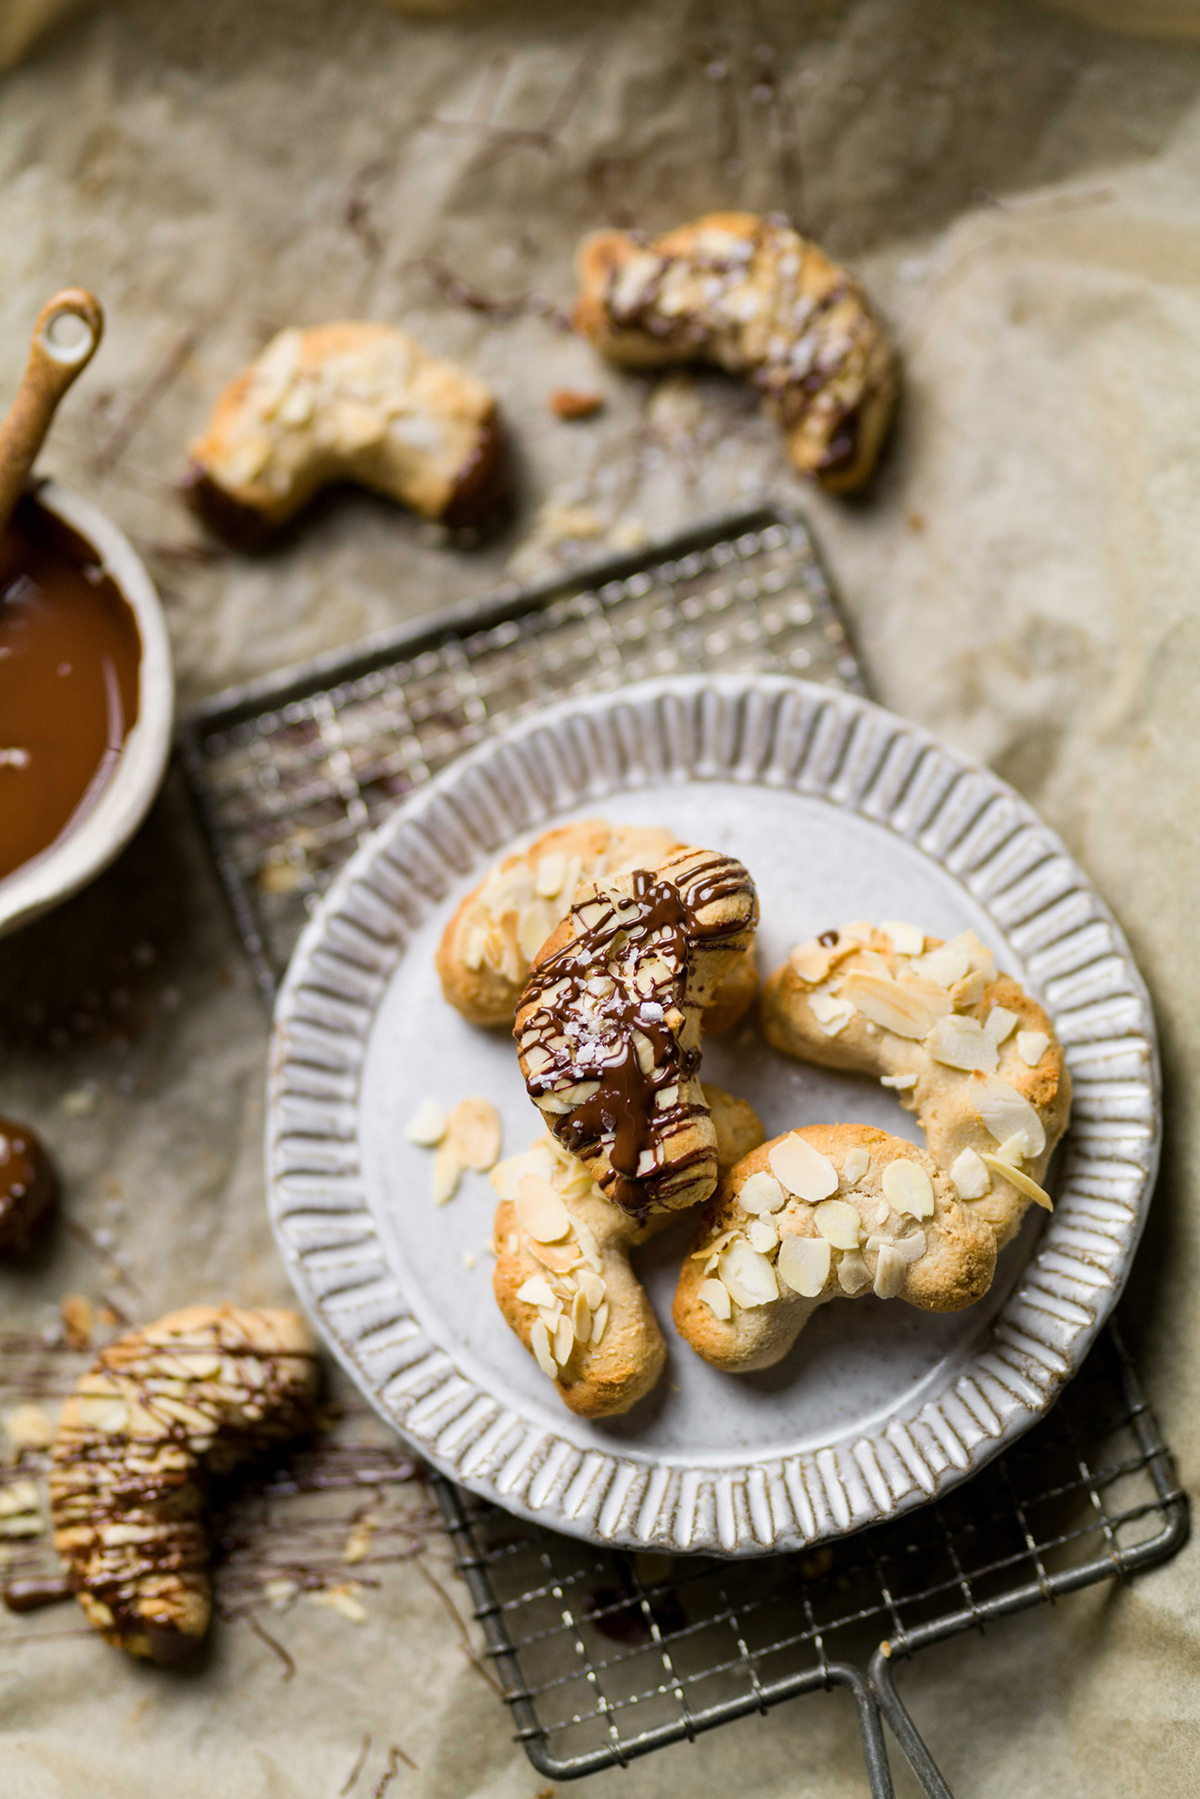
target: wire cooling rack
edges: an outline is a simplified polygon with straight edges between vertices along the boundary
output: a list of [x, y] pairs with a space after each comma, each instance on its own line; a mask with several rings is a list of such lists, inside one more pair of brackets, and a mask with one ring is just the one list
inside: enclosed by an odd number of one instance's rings
[[[930, 1644], [1101, 1580], [1124, 1577], [1173, 1555], [1187, 1536], [1187, 1506], [1128, 1356], [1110, 1327], [1047, 1420], [946, 1499], [814, 1552], [736, 1562], [601, 1552], [491, 1508], [439, 1478], [435, 1489], [520, 1738], [537, 1770], [557, 1780], [592, 1773], [815, 1689], [844, 1685], [855, 1697], [873, 1795], [893, 1794], [882, 1721], [885, 1716], [928, 1795], [952, 1798], [895, 1685], [895, 1665]], [[525, 590], [514, 588], [206, 703], [182, 724], [180, 750], [218, 868], [264, 995], [269, 1001], [306, 917], [343, 863], [386, 812], [464, 750], [534, 708], [567, 696], [674, 671], [767, 669], [863, 691], [861, 677], [838, 608], [803, 519], [767, 505], [702, 527], [662, 548]]]

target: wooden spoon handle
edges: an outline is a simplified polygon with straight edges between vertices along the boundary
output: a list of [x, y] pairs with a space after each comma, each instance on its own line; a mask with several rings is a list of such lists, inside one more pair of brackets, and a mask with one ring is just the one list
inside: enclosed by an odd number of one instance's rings
[[19, 499], [62, 397], [91, 359], [101, 339], [105, 319], [99, 301], [85, 289], [71, 288], [59, 292], [42, 307], [35, 325], [28, 362], [16, 398], [0, 426], [0, 534], [4, 530]]

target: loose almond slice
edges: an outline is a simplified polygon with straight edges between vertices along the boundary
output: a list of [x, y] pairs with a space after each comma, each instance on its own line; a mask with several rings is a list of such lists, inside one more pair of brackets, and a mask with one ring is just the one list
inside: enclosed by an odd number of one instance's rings
[[998, 1065], [998, 1050], [995, 1041], [974, 1017], [950, 1015], [938, 1020], [925, 1039], [924, 1046], [933, 1059], [943, 1065], [968, 1072], [979, 1070], [985, 1073], [994, 1073]]
[[989, 1191], [991, 1183], [987, 1168], [983, 1159], [973, 1148], [966, 1147], [960, 1153], [950, 1168], [950, 1178], [960, 1198], [966, 1200], [973, 1200], [981, 1197]]
[[985, 1152], [981, 1158], [988, 1168], [1015, 1187], [1020, 1192], [1048, 1211], [1053, 1211], [1053, 1201], [1046, 1191], [1035, 1182], [1023, 1171], [1003, 1161], [998, 1157]]
[[744, 1211], [753, 1215], [772, 1214], [782, 1209], [787, 1203], [787, 1196], [778, 1180], [765, 1171], [760, 1171], [747, 1178], [738, 1193], [738, 1200]]
[[828, 1278], [832, 1261], [831, 1244], [823, 1237], [811, 1238], [788, 1235], [782, 1239], [776, 1265], [779, 1276], [793, 1291], [803, 1297], [816, 1298], [821, 1294]]
[[560, 1197], [548, 1181], [530, 1173], [520, 1179], [516, 1201], [516, 1211], [522, 1226], [535, 1241], [546, 1244], [555, 1243], [567, 1236], [571, 1229], [571, 1219]]
[[778, 1285], [772, 1264], [766, 1257], [753, 1250], [744, 1238], [735, 1238], [722, 1253], [719, 1265], [721, 1278], [734, 1301], [739, 1305], [747, 1309], [770, 1303], [778, 1297]]
[[698, 1290], [698, 1297], [713, 1313], [719, 1320], [728, 1321], [732, 1314], [732, 1305], [730, 1293], [720, 1279], [710, 1278], [702, 1282]]
[[769, 1151], [768, 1160], [773, 1173], [785, 1189], [811, 1204], [836, 1192], [839, 1184], [837, 1172], [829, 1159], [795, 1132], [779, 1140]]
[[1045, 1131], [1035, 1109], [1010, 1083], [997, 1076], [985, 1076], [970, 1089], [975, 1107], [982, 1121], [998, 1143], [1003, 1143], [1020, 1132], [1026, 1139], [1026, 1157], [1035, 1158], [1045, 1150]]
[[993, 1005], [984, 1024], [984, 1029], [998, 1046], [1005, 1042], [1019, 1022], [1018, 1014], [1001, 1005]]
[[1050, 1043], [1050, 1038], [1047, 1033], [1039, 1031], [1019, 1031], [1016, 1038], [1017, 1053], [1029, 1067], [1036, 1069]]
[[432, 1177], [433, 1198], [438, 1207], [448, 1203], [456, 1193], [462, 1168], [451, 1144], [444, 1141], [438, 1147], [435, 1154]]
[[446, 1136], [462, 1166], [478, 1172], [487, 1172], [497, 1164], [501, 1146], [501, 1121], [496, 1107], [490, 1100], [479, 1097], [468, 1097], [455, 1106], [447, 1119]]
[[874, 1281], [874, 1290], [877, 1296], [884, 1299], [896, 1297], [903, 1288], [907, 1273], [907, 1264], [896, 1248], [885, 1243], [879, 1250]]
[[435, 1099], [427, 1098], [421, 1104], [406, 1128], [406, 1134], [411, 1142], [420, 1147], [432, 1148], [441, 1142], [446, 1133], [447, 1117], [445, 1110]]
[[925, 939], [924, 934], [920, 929], [910, 924], [899, 922], [883, 922], [879, 928], [890, 937], [893, 949], [897, 955], [910, 956], [918, 956], [923, 952]]
[[530, 1345], [540, 1368], [550, 1379], [556, 1379], [558, 1371], [551, 1348], [550, 1339], [546, 1326], [540, 1318], [532, 1324]]
[[861, 1218], [855, 1207], [845, 1200], [830, 1199], [822, 1202], [815, 1207], [813, 1217], [817, 1230], [834, 1248], [846, 1251], [857, 1250], [861, 1237]]
[[935, 1021], [934, 1013], [924, 1001], [893, 980], [886, 980], [875, 974], [856, 971], [848, 975], [842, 984], [841, 995], [874, 1023], [903, 1037], [918, 1040], [926, 1037]]
[[906, 1158], [900, 1158], [889, 1163], [883, 1172], [882, 1185], [884, 1194], [893, 1208], [898, 1212], [920, 1219], [932, 1216], [935, 1208], [933, 1187], [929, 1176], [919, 1164]]
[[839, 1259], [838, 1270], [839, 1284], [845, 1292], [851, 1296], [871, 1284], [871, 1274], [861, 1254], [856, 1251], [842, 1255]]
[[853, 1186], [860, 1182], [869, 1172], [870, 1162], [869, 1154], [863, 1147], [855, 1147], [848, 1152], [843, 1161], [842, 1175], [848, 1185]]

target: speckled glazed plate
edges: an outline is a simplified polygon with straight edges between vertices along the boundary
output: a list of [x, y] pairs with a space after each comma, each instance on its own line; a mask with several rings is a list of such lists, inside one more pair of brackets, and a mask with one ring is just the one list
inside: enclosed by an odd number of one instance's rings
[[[279, 1001], [269, 1088], [270, 1205], [279, 1245], [299, 1294], [327, 1341], [375, 1407], [442, 1471], [501, 1505], [573, 1534], [621, 1546], [743, 1554], [807, 1545], [882, 1520], [952, 1487], [1040, 1417], [1078, 1366], [1122, 1288], [1142, 1227], [1159, 1150], [1160, 1102], [1153, 1022], [1146, 993], [1119, 929], [1058, 840], [1008, 786], [916, 728], [856, 697], [779, 676], [670, 677], [547, 710], [451, 767], [393, 815], [348, 865], [301, 940]], [[992, 1293], [968, 1312], [938, 1317], [870, 1298], [822, 1307], [782, 1365], [754, 1376], [726, 1376], [702, 1363], [670, 1329], [670, 1300], [691, 1227], [684, 1222], [646, 1247], [640, 1267], [671, 1343], [667, 1371], [657, 1390], [623, 1419], [575, 1419], [504, 1323], [490, 1294], [493, 1193], [485, 1176], [468, 1175], [450, 1205], [433, 1206], [429, 1154], [408, 1143], [404, 1127], [422, 1099], [490, 1095], [503, 1115], [506, 1154], [526, 1146], [540, 1130], [506, 1033], [474, 1030], [441, 1000], [432, 953], [449, 914], [498, 853], [551, 822], [594, 815], [671, 827], [681, 838], [740, 855], [760, 887], [760, 966], [772, 969], [793, 943], [848, 917], [906, 918], [946, 937], [971, 926], [1046, 1005], [1066, 1046], [1076, 1092], [1071, 1127], [1052, 1177], [1054, 1215], [1031, 1208], [1022, 1234], [1002, 1255]], [[876, 1083], [809, 1069], [772, 1053], [750, 1023], [705, 1049], [705, 1075], [753, 1100], [769, 1132], [849, 1117], [915, 1137], [916, 1125]]]

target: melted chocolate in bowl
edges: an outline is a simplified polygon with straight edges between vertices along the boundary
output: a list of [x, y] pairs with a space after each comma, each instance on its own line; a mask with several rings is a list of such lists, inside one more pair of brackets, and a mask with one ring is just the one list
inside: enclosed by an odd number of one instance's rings
[[0, 880], [47, 850], [91, 811], [114, 773], [126, 738], [138, 718], [141, 639], [134, 613], [88, 543], [30, 495], [24, 497], [0, 543]]

